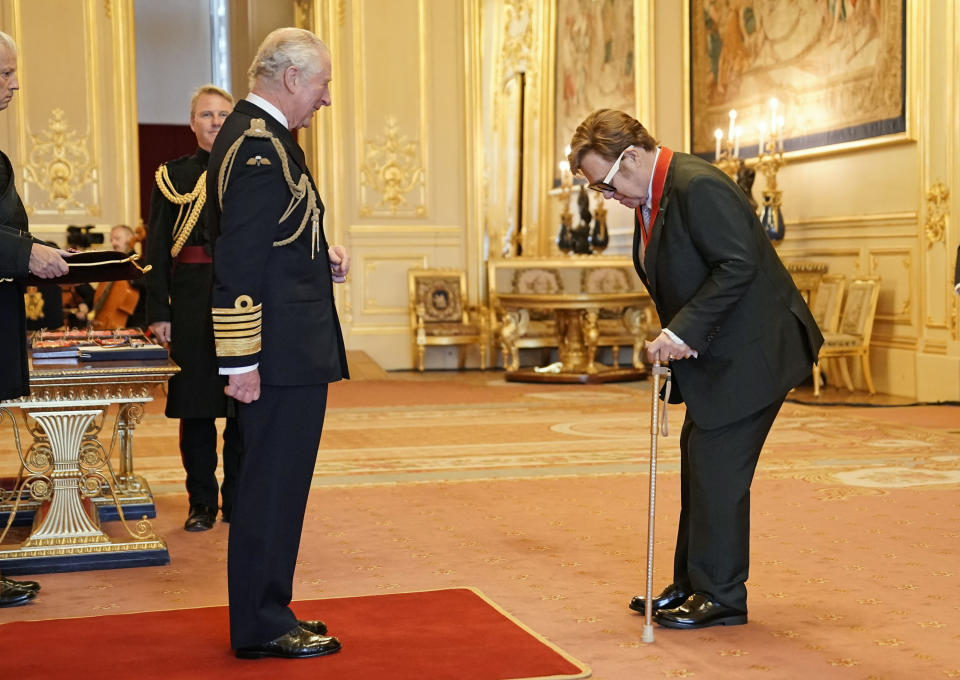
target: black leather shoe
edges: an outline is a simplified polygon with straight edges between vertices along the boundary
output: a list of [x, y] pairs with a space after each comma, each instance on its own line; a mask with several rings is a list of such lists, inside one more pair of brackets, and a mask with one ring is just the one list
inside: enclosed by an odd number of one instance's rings
[[659, 625], [670, 628], [689, 629], [695, 629], [721, 625], [741, 625], [747, 623], [747, 613], [710, 600], [709, 596], [701, 593], [696, 593], [691, 596], [680, 606], [668, 609], [661, 609], [654, 614], [654, 619]]
[[216, 521], [217, 509], [213, 507], [200, 504], [191, 504], [188, 517], [184, 525], [184, 529], [191, 532], [204, 531], [212, 529]]
[[5, 607], [19, 606], [27, 603], [31, 600], [36, 597], [36, 590], [24, 587], [17, 582], [4, 578], [0, 577], [0, 608]]
[[41, 587], [39, 583], [35, 581], [18, 581], [0, 576], [0, 581], [16, 586], [22, 589], [32, 591], [36, 593], [40, 591]]
[[327, 627], [324, 622], [317, 620], [298, 620], [299, 627], [306, 631], [315, 635], [322, 636], [327, 634]]
[[[675, 584], [670, 584], [657, 596], [653, 599], [654, 607], [653, 611], [654, 615], [659, 609], [670, 609], [678, 606], [682, 604], [687, 600], [691, 593], [687, 592], [680, 588]], [[638, 595], [633, 597], [628, 606], [632, 610], [645, 615], [645, 598]]]
[[238, 658], [253, 659], [267, 657], [292, 658], [307, 658], [331, 654], [340, 651], [341, 647], [340, 641], [333, 637], [319, 636], [305, 630], [298, 625], [294, 629], [270, 642], [257, 646], [238, 648], [235, 653]]

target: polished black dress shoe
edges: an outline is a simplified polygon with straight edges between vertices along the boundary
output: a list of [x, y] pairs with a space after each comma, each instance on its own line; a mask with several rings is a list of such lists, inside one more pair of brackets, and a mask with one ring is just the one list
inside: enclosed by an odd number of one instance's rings
[[37, 596], [36, 590], [24, 587], [17, 582], [4, 578], [0, 578], [0, 608], [24, 605]]
[[691, 596], [680, 606], [668, 609], [661, 609], [654, 614], [653, 618], [659, 625], [670, 628], [689, 629], [695, 629], [721, 625], [741, 625], [747, 623], [747, 613], [710, 600], [709, 596], [701, 593], [696, 593]]
[[317, 620], [298, 620], [299, 627], [315, 635], [322, 636], [327, 634], [327, 627], [324, 622]]
[[215, 525], [217, 513], [217, 508], [200, 504], [192, 504], [186, 521], [184, 525], [184, 530], [192, 532], [211, 530]]
[[[670, 609], [683, 604], [692, 593], [683, 590], [675, 584], [670, 584], [657, 596], [653, 600], [654, 605], [653, 612], [654, 613], [661, 609]], [[628, 606], [632, 610], [645, 615], [645, 598], [638, 595], [633, 597]]]
[[41, 587], [39, 583], [35, 581], [18, 581], [0, 576], [0, 581], [1, 581], [7, 584], [13, 585], [26, 590], [30, 590], [36, 593], [40, 591]]
[[235, 653], [237, 657], [250, 659], [268, 657], [291, 658], [307, 658], [331, 654], [340, 651], [342, 645], [336, 638], [316, 635], [303, 629], [299, 625], [287, 633], [267, 643], [257, 646], [237, 648]]

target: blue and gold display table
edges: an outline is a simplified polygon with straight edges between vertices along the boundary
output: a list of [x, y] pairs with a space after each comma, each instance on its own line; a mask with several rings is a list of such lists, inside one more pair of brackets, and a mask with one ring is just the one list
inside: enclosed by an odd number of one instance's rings
[[[165, 542], [155, 534], [147, 517], [154, 515], [152, 495], [146, 480], [133, 472], [132, 435], [155, 388], [180, 370], [171, 360], [110, 361], [30, 366], [31, 395], [0, 403], [0, 423], [11, 426], [21, 467], [13, 480], [0, 491], [0, 508], [7, 516], [0, 530], [0, 573], [8, 575], [165, 564], [170, 560]], [[21, 543], [5, 542], [16, 517], [33, 513], [32, 530]], [[123, 536], [109, 536], [101, 528], [101, 520], [115, 518], [121, 522]], [[106, 426], [108, 430], [112, 410], [112, 434], [106, 446], [100, 439]], [[25, 429], [33, 443], [26, 446], [20, 432]], [[17, 422], [16, 411], [22, 416], [22, 426]]]

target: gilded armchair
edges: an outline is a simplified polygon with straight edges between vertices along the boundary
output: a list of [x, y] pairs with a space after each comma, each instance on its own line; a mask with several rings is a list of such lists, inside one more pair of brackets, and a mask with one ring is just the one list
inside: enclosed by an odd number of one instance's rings
[[466, 277], [464, 272], [451, 269], [412, 269], [408, 271], [409, 305], [413, 362], [421, 373], [424, 369], [425, 350], [429, 346], [458, 346], [458, 366], [462, 369], [465, 364], [465, 349], [471, 345], [478, 345], [481, 369], [486, 369], [489, 340], [488, 323], [488, 313], [483, 306], [470, 307], [466, 303]]

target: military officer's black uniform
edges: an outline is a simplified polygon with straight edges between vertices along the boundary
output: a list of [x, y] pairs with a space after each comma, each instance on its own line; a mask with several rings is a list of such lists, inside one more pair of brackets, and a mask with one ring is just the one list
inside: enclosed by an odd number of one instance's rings
[[217, 465], [217, 436], [215, 419], [227, 416], [226, 378], [219, 376], [215, 352], [210, 307], [213, 270], [207, 225], [206, 184], [204, 176], [210, 152], [198, 148], [195, 153], [169, 162], [158, 169], [152, 195], [145, 256], [153, 268], [146, 278], [148, 323], [171, 321], [171, 356], [182, 371], [169, 379], [165, 415], [180, 420], [180, 447], [191, 511], [186, 527], [191, 530], [209, 528], [216, 515], [220, 494], [224, 521], [230, 520], [242, 449], [236, 419], [228, 416], [223, 436], [223, 486], [219, 489], [215, 474]]
[[207, 179], [214, 247], [215, 279], [213, 297], [214, 328], [219, 366], [227, 369], [257, 365], [261, 381], [261, 397], [250, 404], [238, 404], [238, 415], [245, 453], [230, 530], [228, 558], [231, 641], [233, 648], [261, 645], [298, 627], [297, 620], [289, 605], [305, 507], [321, 435], [328, 383], [348, 377], [344, 346], [334, 301], [328, 247], [322, 229], [323, 209], [301, 150], [290, 131], [264, 110], [242, 99], [220, 129], [212, 149]]

